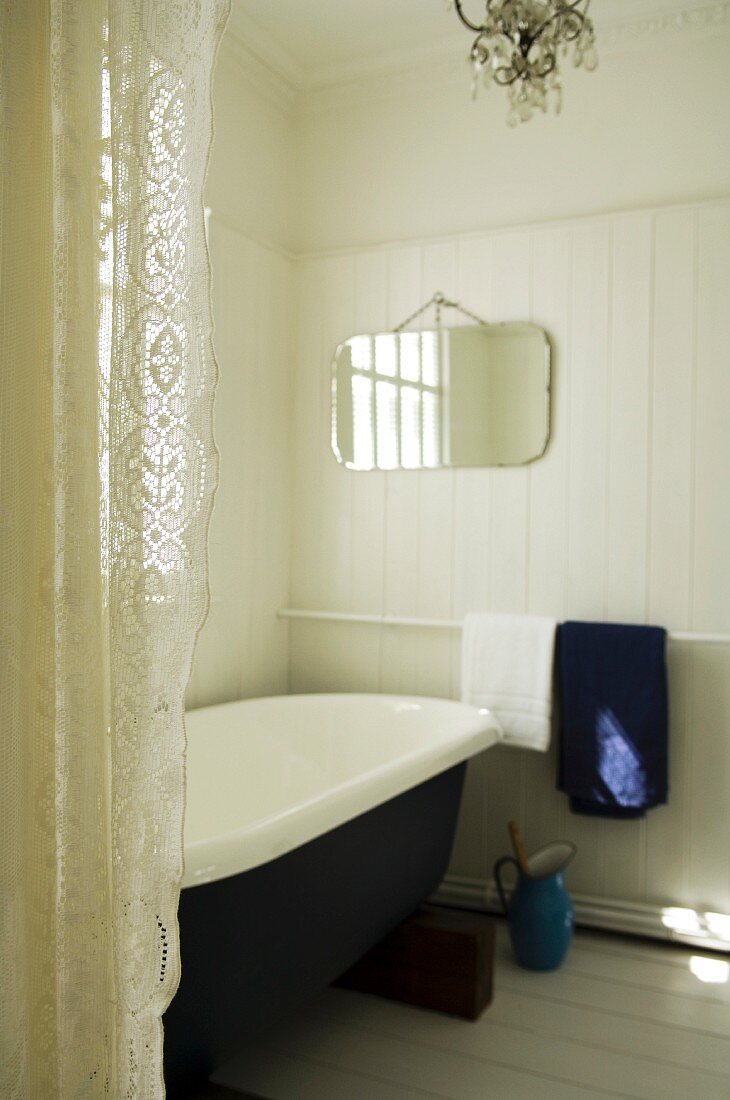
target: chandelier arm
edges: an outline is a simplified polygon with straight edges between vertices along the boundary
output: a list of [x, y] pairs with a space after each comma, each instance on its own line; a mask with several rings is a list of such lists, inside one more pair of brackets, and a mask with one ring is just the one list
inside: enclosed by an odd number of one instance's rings
[[580, 35], [587, 21], [587, 6], [585, 12], [578, 10], [585, 0], [573, 0], [572, 3], [564, 3], [560, 10], [556, 12], [544, 21], [542, 25], [537, 29], [531, 39], [531, 44], [541, 36], [551, 23], [562, 20], [567, 16], [574, 18], [578, 21], [578, 30], [574, 34], [566, 36], [568, 41], [572, 41]]
[[587, 23], [587, 19], [582, 13], [577, 11], [569, 13], [563, 11], [557, 13], [545, 21], [537, 31], [531, 40], [531, 44], [542, 36], [545, 30], [553, 23], [564, 19], [567, 14], [573, 19], [577, 21], [576, 30], [572, 33], [565, 32], [565, 41], [573, 41], [579, 37]]
[[522, 74], [511, 66], [507, 67], [499, 68], [494, 71], [493, 75], [493, 79], [495, 83], [502, 87], [510, 86], [520, 79]]
[[[497, 85], [503, 87], [508, 87], [515, 83], [521, 79], [532, 79], [529, 75], [523, 71], [516, 69], [512, 66], [495, 69], [491, 77]], [[550, 57], [547, 61], [546, 65], [533, 75], [543, 79], [556, 69], [556, 61], [555, 57]]]
[[[501, 87], [510, 88], [511, 111], [507, 122], [513, 126], [530, 118], [535, 108], [547, 109], [547, 94], [553, 90], [557, 98], [556, 111], [560, 110], [560, 84], [554, 79], [560, 68], [558, 53], [562, 46], [567, 53], [568, 43], [577, 43], [575, 61], [579, 66], [583, 59], [582, 49], [593, 50], [595, 35], [592, 21], [588, 14], [591, 0], [548, 0], [538, 3], [527, 0], [486, 0], [486, 11], [482, 25], [473, 22], [464, 12], [465, 0], [453, 0], [460, 22], [476, 35], [470, 54], [474, 70], [473, 92], [476, 88], [476, 80], [489, 64], [492, 81]], [[586, 68], [595, 69], [595, 55], [586, 53]], [[541, 15], [543, 22], [535, 26]]]
[[556, 69], [556, 58], [554, 54], [548, 56], [546, 60], [546, 65], [537, 72], [537, 76], [541, 79], [543, 79]]
[[454, 0], [454, 4], [458, 17], [465, 26], [472, 31], [478, 34], [482, 32], [484, 26], [472, 23], [465, 15], [463, 11], [462, 0]]

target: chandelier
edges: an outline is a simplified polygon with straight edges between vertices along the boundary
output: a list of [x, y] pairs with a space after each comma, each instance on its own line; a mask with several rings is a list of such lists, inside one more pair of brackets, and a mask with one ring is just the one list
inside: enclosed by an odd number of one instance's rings
[[508, 123], [511, 127], [529, 120], [536, 109], [547, 112], [549, 99], [559, 114], [562, 104], [562, 87], [560, 81], [560, 57], [566, 57], [571, 46], [573, 65], [593, 72], [598, 63], [593, 24], [587, 13], [591, 0], [575, 0], [571, 3], [564, 0], [487, 0], [484, 19], [481, 24], [473, 22], [464, 14], [464, 0], [448, 0], [450, 6], [454, 5], [461, 22], [476, 35], [469, 57], [473, 72], [472, 93], [475, 97], [480, 81], [487, 87], [491, 81], [508, 89], [509, 102]]

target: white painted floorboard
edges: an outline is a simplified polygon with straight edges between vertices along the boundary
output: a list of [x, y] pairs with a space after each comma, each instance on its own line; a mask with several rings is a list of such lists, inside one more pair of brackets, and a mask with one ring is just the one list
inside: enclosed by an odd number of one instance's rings
[[729, 960], [678, 948], [579, 932], [563, 969], [551, 974], [532, 974], [513, 963], [504, 924], [500, 923], [494, 1002], [475, 1024], [344, 990], [329, 989], [275, 1027], [215, 1075], [218, 1084], [267, 1100], [400, 1100], [425, 1096], [458, 1100], [574, 1100], [603, 1096], [655, 1100], [728, 1100], [730, 1096], [730, 982], [705, 983], [689, 967], [692, 959], [713, 957], [726, 977], [730, 975]]

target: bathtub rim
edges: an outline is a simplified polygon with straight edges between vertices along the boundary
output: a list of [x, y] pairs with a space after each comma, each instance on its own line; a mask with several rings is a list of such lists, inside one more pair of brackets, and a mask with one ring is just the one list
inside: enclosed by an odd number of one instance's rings
[[234, 701], [188, 711], [187, 715], [275, 700], [304, 700], [335, 701], [380, 700], [399, 703], [435, 703], [441, 711], [451, 710], [464, 726], [455, 734], [445, 735], [443, 741], [402, 754], [283, 810], [262, 817], [241, 827], [184, 844], [184, 871], [181, 888], [188, 889], [244, 872], [280, 857], [442, 772], [486, 750], [501, 740], [501, 730], [495, 718], [488, 710], [437, 697], [387, 693], [337, 692], [265, 696]]

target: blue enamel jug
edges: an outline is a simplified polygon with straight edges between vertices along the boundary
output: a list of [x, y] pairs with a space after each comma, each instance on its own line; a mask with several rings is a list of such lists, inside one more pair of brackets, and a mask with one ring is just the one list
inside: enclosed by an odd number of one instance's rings
[[[510, 937], [517, 962], [524, 968], [540, 971], [555, 970], [564, 959], [572, 938], [574, 923], [573, 906], [564, 882], [564, 872], [577, 851], [573, 844], [561, 841], [550, 844], [535, 852], [527, 861], [527, 872], [522, 871], [516, 859], [507, 855], [496, 862], [494, 869], [494, 876], [502, 905], [509, 922]], [[507, 865], [514, 865], [518, 875], [517, 884], [508, 903], [501, 874]]]

